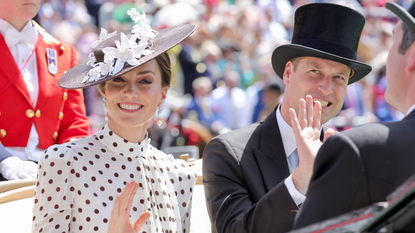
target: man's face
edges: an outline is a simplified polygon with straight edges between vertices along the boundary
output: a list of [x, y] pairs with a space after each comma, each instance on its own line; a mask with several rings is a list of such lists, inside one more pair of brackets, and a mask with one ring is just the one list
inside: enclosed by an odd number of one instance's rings
[[24, 22], [28, 22], [31, 19], [36, 16], [37, 12], [38, 12], [41, 0], [0, 0], [0, 18], [1, 18], [7, 21], [13, 25], [16, 21]]
[[351, 68], [343, 64], [329, 60], [312, 57], [301, 57], [296, 59], [293, 61], [289, 61], [286, 65], [283, 79], [286, 86], [284, 97], [285, 101], [290, 106], [285, 106], [294, 109], [298, 116], [299, 100], [301, 98], [305, 99], [307, 95], [311, 95], [315, 101], [320, 101], [322, 106], [322, 115], [321, 122], [325, 123], [330, 119], [337, 115], [343, 104], [351, 70]]
[[402, 111], [403, 108], [401, 106], [403, 103], [404, 96], [406, 92], [404, 91], [405, 85], [403, 82], [405, 75], [405, 70], [406, 66], [405, 57], [409, 53], [402, 54], [398, 52], [402, 39], [403, 32], [402, 29], [402, 21], [399, 21], [395, 26], [393, 30], [393, 43], [389, 51], [386, 65], [386, 69], [387, 87], [385, 93], [385, 100], [390, 104], [399, 110]]

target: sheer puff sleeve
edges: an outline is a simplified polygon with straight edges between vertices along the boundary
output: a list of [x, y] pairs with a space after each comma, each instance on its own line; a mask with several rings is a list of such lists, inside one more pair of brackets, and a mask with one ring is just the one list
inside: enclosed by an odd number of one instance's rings
[[74, 178], [76, 175], [73, 165], [74, 156], [71, 156], [69, 151], [67, 145], [53, 145], [46, 150], [44, 155], [39, 162], [38, 172], [35, 190], [32, 229], [32, 233], [59, 232], [70, 232], [70, 224], [71, 212], [75, 195], [77, 188], [75, 187]]

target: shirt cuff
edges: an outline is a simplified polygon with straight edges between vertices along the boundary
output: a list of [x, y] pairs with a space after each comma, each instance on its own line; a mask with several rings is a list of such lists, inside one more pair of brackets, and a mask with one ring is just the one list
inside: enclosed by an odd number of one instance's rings
[[290, 175], [290, 176], [286, 178], [284, 182], [287, 189], [292, 198], [296, 205], [300, 208], [300, 207], [305, 200], [306, 198], [307, 197], [303, 195], [296, 189], [294, 184], [292, 180], [292, 175]]

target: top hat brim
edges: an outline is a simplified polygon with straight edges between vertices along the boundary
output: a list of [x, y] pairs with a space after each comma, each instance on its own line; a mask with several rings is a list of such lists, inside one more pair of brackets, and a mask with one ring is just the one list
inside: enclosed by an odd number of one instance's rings
[[395, 3], [391, 2], [387, 2], [385, 5], [385, 7], [391, 11], [399, 17], [414, 33], [415, 31], [415, 20], [414, 18], [409, 12], [399, 5]]
[[272, 65], [274, 70], [279, 77], [283, 80], [283, 74], [285, 69], [286, 63], [292, 59], [299, 57], [315, 57], [329, 60], [341, 63], [350, 67], [354, 71], [354, 75], [350, 78], [348, 84], [354, 83], [364, 77], [371, 72], [372, 68], [370, 65], [357, 61], [339, 56], [328, 53], [323, 51], [300, 45], [296, 44], [287, 44], [279, 46], [275, 49], [272, 55]]
[[[175, 46], [192, 34], [195, 30], [197, 26], [190, 24], [186, 24], [159, 30], [157, 35], [153, 39], [153, 48], [152, 46], [153, 53], [142, 57], [138, 59], [140, 65], [132, 66], [126, 63], [121, 71], [113, 75], [109, 75], [96, 81], [82, 82], [92, 67], [88, 64], [89, 58], [85, 59], [63, 75], [59, 81], [58, 85], [63, 88], [68, 89], [73, 89], [84, 88], [96, 85], [114, 78], [115, 77], [122, 75], [142, 65]], [[97, 46], [94, 51], [100, 49], [107, 47], [115, 47], [115, 41], [121, 41], [121, 35], [120, 33], [104, 41]], [[132, 34], [131, 29], [123, 32], [129, 39]]]

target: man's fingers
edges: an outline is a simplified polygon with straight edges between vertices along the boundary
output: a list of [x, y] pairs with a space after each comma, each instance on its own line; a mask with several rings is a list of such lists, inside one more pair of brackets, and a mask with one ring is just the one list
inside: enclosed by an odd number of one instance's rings
[[316, 101], [314, 107], [313, 119], [313, 123], [312, 125], [313, 129], [317, 129], [320, 130], [321, 124], [321, 109], [322, 111], [321, 103], [318, 101]]
[[333, 129], [329, 128], [330, 129], [327, 129], [325, 133], [323, 142], [331, 136], [333, 136], [335, 132]]
[[307, 123], [306, 127], [312, 127], [313, 125], [313, 97], [311, 95], [307, 95], [306, 97], [306, 101], [307, 117]]
[[291, 122], [292, 127], [295, 135], [300, 135], [301, 133], [301, 128], [299, 124], [298, 120], [296, 116], [295, 110], [291, 108], [289, 110]]
[[307, 127], [307, 117], [306, 106], [306, 102], [305, 100], [301, 98], [299, 101], [299, 108], [298, 113], [299, 111], [298, 120], [299, 124], [302, 130], [303, 129], [306, 127]]
[[147, 211], [146, 211], [142, 213], [139, 217], [134, 223], [134, 229], [136, 232], [140, 232], [139, 231], [142, 227], [148, 220], [151, 216], [151, 212]]

